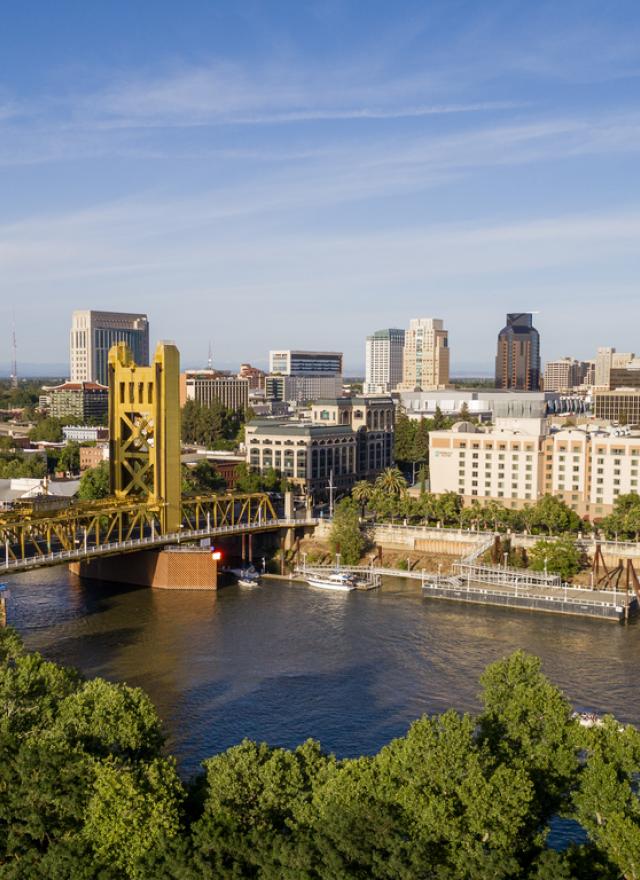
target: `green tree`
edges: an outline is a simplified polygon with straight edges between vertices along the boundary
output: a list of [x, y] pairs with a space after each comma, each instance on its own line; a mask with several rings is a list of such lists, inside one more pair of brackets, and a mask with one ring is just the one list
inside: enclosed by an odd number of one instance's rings
[[640, 540], [640, 496], [634, 492], [629, 494], [621, 495], [616, 499], [612, 513], [601, 521], [600, 526], [608, 538], [616, 538], [624, 540]]
[[531, 530], [538, 533], [542, 531], [550, 535], [567, 533], [569, 532], [576, 533], [586, 528], [584, 521], [560, 499], [547, 493], [525, 512], [525, 521]]
[[387, 468], [376, 478], [375, 487], [381, 491], [397, 497], [406, 492], [407, 486], [407, 482], [399, 469], [395, 468]]
[[361, 516], [364, 517], [368, 502], [370, 502], [374, 495], [374, 487], [372, 483], [366, 480], [360, 480], [354, 484], [351, 492], [353, 499], [361, 506]]
[[262, 473], [252, 470], [249, 466], [244, 463], [239, 463], [236, 473], [236, 491], [244, 493], [273, 492], [287, 491], [288, 485], [279, 472], [272, 468], [268, 468]]
[[80, 444], [74, 441], [69, 441], [61, 451], [57, 464], [57, 468], [65, 473], [76, 474], [80, 471]]
[[191, 467], [184, 465], [182, 467], [182, 477], [183, 493], [188, 494], [210, 494], [218, 492], [222, 492], [226, 490], [226, 482], [224, 478], [216, 468], [209, 461], [202, 461]]
[[107, 497], [111, 494], [110, 487], [109, 466], [108, 462], [102, 462], [94, 468], [88, 469], [82, 476], [79, 487], [78, 496], [79, 500], [95, 500]]
[[441, 409], [439, 405], [436, 405], [433, 420], [433, 430], [441, 430], [447, 428], [449, 425], [449, 421], [443, 414]]
[[571, 718], [571, 708], [565, 697], [542, 675], [540, 660], [520, 651], [489, 666], [481, 677], [483, 711], [479, 720], [479, 738], [502, 764], [523, 771], [532, 783], [534, 793], [525, 834], [531, 851], [542, 844], [546, 827], [552, 816], [570, 808], [570, 793], [577, 780], [579, 767], [575, 727]]
[[360, 526], [358, 506], [355, 501], [349, 498], [341, 499], [336, 505], [329, 538], [329, 543], [333, 553], [340, 553], [342, 563], [346, 565], [357, 565], [366, 546], [366, 541]]
[[204, 406], [194, 400], [188, 400], [182, 410], [182, 439], [184, 443], [204, 446], [214, 449], [230, 449], [235, 448], [236, 440], [244, 419], [244, 414], [238, 411], [226, 408], [216, 401], [209, 406]]
[[416, 427], [416, 422], [410, 419], [404, 412], [399, 412], [396, 418], [394, 430], [394, 458], [397, 463], [402, 463], [407, 464], [413, 461], [415, 445]]
[[592, 840], [616, 867], [621, 877], [637, 880], [640, 876], [640, 800], [638, 790], [638, 769], [640, 765], [640, 732], [630, 726], [622, 728], [614, 718], [606, 717], [602, 726], [583, 732], [586, 760], [574, 798], [577, 819], [586, 830]]
[[38, 440], [50, 442], [61, 442], [63, 439], [63, 433], [62, 428], [66, 421], [55, 417], [45, 417], [35, 425], [29, 434], [30, 439], [34, 441]]
[[39, 456], [26, 456], [21, 453], [12, 453], [7, 455], [0, 455], [0, 479], [6, 479], [26, 477], [29, 478], [41, 478], [46, 475], [47, 469], [45, 460]]
[[313, 800], [317, 789], [335, 772], [336, 760], [324, 755], [316, 742], [308, 741], [293, 751], [278, 749], [244, 740], [241, 744], [205, 762], [204, 800], [202, 814], [193, 827], [193, 841], [197, 876], [222, 878], [261, 877], [276, 880], [283, 878], [299, 880], [316, 876], [309, 847], [309, 836], [314, 814]]
[[546, 571], [552, 574], [559, 574], [563, 581], [568, 581], [581, 570], [582, 554], [572, 538], [561, 538], [555, 541], [538, 540], [529, 553], [529, 567], [535, 571]]

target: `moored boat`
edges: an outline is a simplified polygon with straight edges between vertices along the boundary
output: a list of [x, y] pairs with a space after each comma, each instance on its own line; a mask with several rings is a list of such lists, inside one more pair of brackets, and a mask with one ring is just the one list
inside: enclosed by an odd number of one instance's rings
[[329, 575], [311, 574], [306, 577], [306, 580], [309, 585], [318, 588], [345, 592], [355, 590], [356, 586], [355, 577], [347, 573], [335, 572]]
[[229, 569], [229, 572], [235, 576], [239, 585], [244, 586], [256, 586], [260, 584], [260, 575], [253, 565], [245, 566], [247, 567]]

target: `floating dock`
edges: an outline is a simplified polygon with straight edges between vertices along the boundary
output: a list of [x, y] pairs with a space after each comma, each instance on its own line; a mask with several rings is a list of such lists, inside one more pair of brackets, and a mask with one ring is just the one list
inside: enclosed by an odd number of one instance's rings
[[449, 576], [435, 575], [423, 575], [422, 582], [423, 595], [430, 597], [468, 603], [496, 606], [625, 622], [638, 613], [638, 596], [633, 591], [604, 590], [576, 587], [562, 583], [559, 576], [505, 567], [476, 564], [471, 561], [456, 564], [457, 574]]

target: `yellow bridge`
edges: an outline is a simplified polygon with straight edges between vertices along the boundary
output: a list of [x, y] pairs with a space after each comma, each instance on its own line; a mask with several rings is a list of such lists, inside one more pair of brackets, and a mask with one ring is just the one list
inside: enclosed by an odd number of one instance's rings
[[53, 512], [34, 503], [0, 515], [0, 571], [15, 572], [107, 555], [113, 555], [209, 537], [237, 535], [305, 525], [305, 521], [279, 517], [267, 494], [224, 494], [190, 497], [181, 495], [179, 379], [179, 354], [174, 344], [159, 344], [151, 366], [136, 366], [126, 345], [120, 343], [111, 349], [109, 356], [110, 481], [112, 496], [103, 500], [78, 502]]
[[289, 528], [305, 525], [306, 521], [278, 516], [268, 496], [264, 494], [230, 494], [183, 498], [181, 506], [181, 521], [178, 528], [170, 532], [162, 531], [162, 505], [114, 499], [77, 503], [54, 513], [38, 513], [37, 508], [6, 513], [0, 517], [0, 572], [12, 573], [102, 556], [126, 553], [206, 538], [224, 537]]

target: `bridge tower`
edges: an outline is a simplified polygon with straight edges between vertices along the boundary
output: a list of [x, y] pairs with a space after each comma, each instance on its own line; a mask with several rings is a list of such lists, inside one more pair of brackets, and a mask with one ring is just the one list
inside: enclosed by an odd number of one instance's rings
[[118, 343], [109, 351], [109, 420], [110, 442], [110, 485], [112, 494], [120, 498], [139, 496], [140, 500], [155, 502], [162, 505], [160, 517], [162, 532], [167, 533], [178, 532], [181, 519], [181, 468], [179, 382], [179, 351], [173, 343], [159, 343], [150, 366], [140, 366], [135, 363], [131, 352], [125, 343]]

